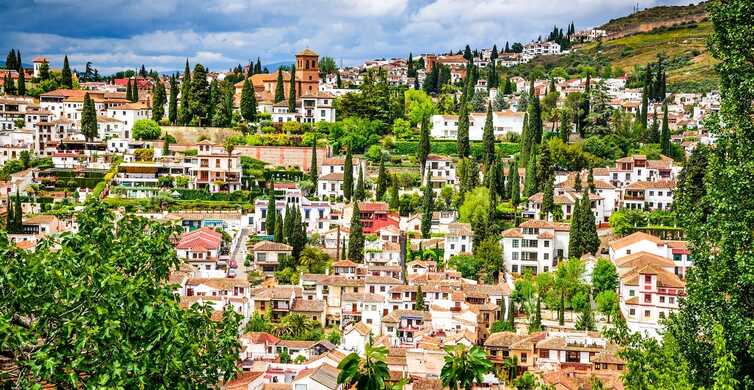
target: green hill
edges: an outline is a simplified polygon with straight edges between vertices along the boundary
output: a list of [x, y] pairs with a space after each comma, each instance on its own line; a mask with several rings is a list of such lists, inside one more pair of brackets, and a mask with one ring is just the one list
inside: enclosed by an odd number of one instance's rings
[[645, 32], [653, 30], [660, 27], [666, 27], [693, 22], [701, 22], [707, 19], [705, 10], [706, 2], [701, 2], [698, 4], [692, 4], [684, 6], [661, 6], [645, 9], [623, 17], [613, 19], [598, 28], [606, 31], [612, 35], [625, 35], [640, 32]]

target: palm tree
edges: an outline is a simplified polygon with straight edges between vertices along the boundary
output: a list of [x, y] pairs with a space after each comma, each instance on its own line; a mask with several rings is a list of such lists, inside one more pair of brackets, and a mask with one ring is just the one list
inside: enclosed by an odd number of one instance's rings
[[517, 356], [510, 356], [504, 360], [503, 364], [503, 368], [505, 371], [507, 380], [510, 384], [518, 375], [518, 368], [519, 362]]
[[483, 350], [476, 346], [467, 349], [463, 344], [457, 344], [459, 345], [446, 347], [445, 363], [441, 371], [441, 378], [443, 385], [448, 387], [452, 390], [471, 390], [474, 383], [481, 383], [484, 375], [490, 372], [492, 365]]
[[303, 314], [295, 313], [291, 313], [281, 319], [281, 321], [277, 324], [273, 330], [274, 334], [279, 337], [294, 339], [299, 339], [305, 335], [310, 330], [319, 326], [318, 322], [311, 320]]
[[385, 390], [385, 382], [389, 377], [389, 370], [385, 361], [388, 350], [383, 346], [373, 346], [371, 338], [365, 347], [364, 356], [362, 359], [357, 353], [351, 353], [342, 360], [337, 368], [341, 370], [336, 381], [340, 384], [344, 384], [347, 387], [355, 386], [357, 390]]

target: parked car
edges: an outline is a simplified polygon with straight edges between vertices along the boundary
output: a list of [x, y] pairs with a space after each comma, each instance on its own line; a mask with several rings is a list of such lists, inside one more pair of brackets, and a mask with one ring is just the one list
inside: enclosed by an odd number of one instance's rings
[[237, 275], [237, 273], [235, 269], [232, 268], [228, 270], [227, 277], [230, 278], [235, 278]]
[[229, 263], [229, 268], [234, 269], [238, 268], [238, 265], [236, 261], [234, 260], [230, 260]]

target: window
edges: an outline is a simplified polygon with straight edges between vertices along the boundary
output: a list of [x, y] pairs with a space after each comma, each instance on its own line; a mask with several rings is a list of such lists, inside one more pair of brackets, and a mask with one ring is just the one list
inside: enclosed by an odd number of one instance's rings
[[512, 267], [511, 271], [514, 273], [518, 273], [518, 265], [512, 265]]
[[669, 297], [669, 302], [670, 304], [674, 304], [675, 300], [675, 298], [673, 297]]
[[636, 309], [632, 308], [629, 310], [629, 314], [632, 316], [636, 315], [635, 314], [635, 310]]
[[295, 386], [295, 390], [307, 390], [307, 385], [305, 384], [296, 384]]
[[629, 290], [629, 296], [632, 297], [635, 295], [635, 291], [633, 290]]
[[665, 298], [664, 296], [660, 296], [659, 298], [659, 302], [661, 303], [665, 303]]
[[544, 247], [547, 248], [550, 246], [550, 241], [548, 240], [544, 240]]
[[520, 361], [523, 363], [527, 363], [527, 354], [525, 353], [521, 353], [521, 357]]
[[517, 239], [513, 239], [515, 240], [512, 240], [512, 248], [518, 248], [519, 246], [519, 241]]
[[518, 260], [519, 258], [519, 252], [512, 252], [512, 260]]
[[649, 317], [651, 314], [650, 310], [645, 310], [644, 312], [644, 316], [647, 317]]

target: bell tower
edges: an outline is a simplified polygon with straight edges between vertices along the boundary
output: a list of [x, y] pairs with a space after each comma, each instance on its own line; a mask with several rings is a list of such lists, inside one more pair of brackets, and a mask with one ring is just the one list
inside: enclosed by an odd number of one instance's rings
[[296, 69], [295, 73], [297, 92], [298, 97], [309, 95], [317, 95], [319, 88], [319, 77], [318, 62], [319, 54], [308, 48], [296, 54]]

